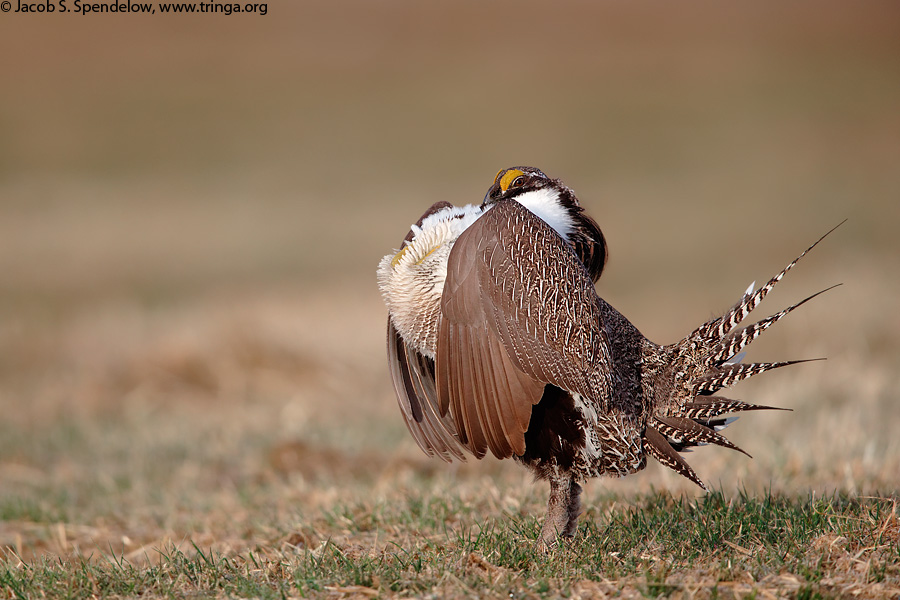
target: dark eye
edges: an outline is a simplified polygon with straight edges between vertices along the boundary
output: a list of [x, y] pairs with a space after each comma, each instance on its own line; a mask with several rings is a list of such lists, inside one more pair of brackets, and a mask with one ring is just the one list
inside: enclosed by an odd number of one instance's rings
[[511, 187], [521, 187], [525, 182], [525, 177], [523, 176], [517, 176], [513, 181], [511, 185]]

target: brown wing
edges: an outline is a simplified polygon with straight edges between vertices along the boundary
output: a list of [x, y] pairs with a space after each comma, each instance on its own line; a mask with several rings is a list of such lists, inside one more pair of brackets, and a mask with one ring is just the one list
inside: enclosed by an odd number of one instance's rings
[[603, 328], [591, 277], [572, 249], [551, 227], [515, 201], [500, 201], [461, 235], [451, 251], [442, 298], [442, 321], [437, 344], [436, 377], [441, 414], [452, 414], [460, 441], [479, 459], [488, 448], [499, 458], [525, 453], [524, 433], [528, 427], [532, 405], [540, 401], [546, 383], [589, 397], [606, 406], [611, 386], [609, 346]]
[[[387, 350], [389, 367], [399, 406], [409, 431], [421, 449], [429, 456], [436, 455], [450, 463], [454, 457], [465, 462], [465, 456], [457, 438], [456, 427], [451, 416], [439, 414], [435, 380], [435, 371], [433, 361], [405, 343], [389, 317], [387, 325]], [[441, 200], [433, 205], [417, 220], [416, 225], [420, 227], [426, 217], [453, 205]], [[412, 241], [415, 232], [411, 228], [401, 244], [401, 249]]]
[[450, 463], [454, 457], [465, 462], [465, 457], [456, 435], [456, 427], [450, 415], [440, 415], [435, 384], [435, 374], [433, 361], [407, 345], [388, 318], [387, 342], [389, 367], [400, 409], [410, 433], [424, 452], [430, 456], [436, 455]]

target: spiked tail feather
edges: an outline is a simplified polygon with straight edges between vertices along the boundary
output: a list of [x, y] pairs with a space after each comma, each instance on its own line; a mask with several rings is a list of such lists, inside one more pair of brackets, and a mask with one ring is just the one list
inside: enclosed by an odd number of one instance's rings
[[731, 442], [713, 428], [688, 418], [680, 417], [661, 417], [654, 417], [654, 427], [671, 441], [684, 447], [700, 445], [713, 444], [728, 448], [742, 453], [750, 457], [748, 453]]
[[763, 410], [777, 410], [790, 411], [791, 409], [752, 404], [719, 396], [699, 396], [682, 405], [682, 416], [699, 422], [709, 421], [723, 414], [748, 411]]
[[842, 284], [835, 284], [800, 301], [766, 318], [727, 335], [718, 346], [713, 348], [704, 360], [705, 364], [721, 364], [730, 357], [735, 356], [756, 339], [767, 329], [779, 321], [792, 311], [818, 296]]
[[693, 392], [698, 395], [711, 394], [723, 388], [732, 386], [740, 381], [767, 371], [791, 365], [821, 360], [826, 360], [823, 358], [760, 363], [737, 364], [711, 370], [709, 374], [697, 380], [694, 385]]
[[822, 236], [788, 265], [778, 274], [771, 279], [763, 286], [754, 292], [744, 294], [740, 302], [718, 320], [718, 326], [715, 331], [721, 339], [756, 308], [768, 294], [783, 278], [789, 271], [826, 237], [847, 221], [845, 219]]
[[705, 490], [707, 490], [705, 485], [686, 461], [679, 454], [659, 431], [648, 425], [645, 432], [644, 439], [644, 449], [658, 461], [668, 467], [692, 481]]

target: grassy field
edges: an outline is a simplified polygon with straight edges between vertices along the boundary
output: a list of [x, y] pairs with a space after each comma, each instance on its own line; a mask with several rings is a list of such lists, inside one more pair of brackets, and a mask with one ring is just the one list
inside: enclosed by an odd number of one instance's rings
[[[544, 556], [536, 546], [541, 526], [522, 510], [541, 508], [533, 499], [503, 508], [482, 496], [473, 503], [453, 494], [415, 495], [389, 501], [340, 504], [326, 511], [304, 528], [280, 539], [260, 540], [242, 551], [205, 548], [194, 542], [170, 542], [137, 558], [108, 549], [98, 561], [78, 555], [61, 560], [43, 558], [0, 571], [0, 581], [12, 597], [180, 597], [185, 596], [281, 598], [314, 596], [373, 597], [397, 594], [436, 597], [659, 597], [725, 597], [792, 596], [802, 598], [896, 596], [900, 559], [896, 499], [842, 496], [793, 498], [745, 495], [729, 500], [716, 491], [700, 500], [674, 499], [660, 492], [628, 498], [600, 497], [587, 513], [588, 524], [569, 545]], [[67, 527], [60, 525], [59, 534], [64, 545]]]
[[[710, 6], [539, 4], [461, 2], [452, 8], [394, 0], [377, 4], [346, 0], [320, 5], [271, 6], [264, 16], [1, 15], [0, 56], [17, 57], [4, 71], [0, 113], [0, 598], [449, 597], [897, 598], [900, 593], [900, 316], [900, 168], [900, 14], [895, 3]], [[398, 415], [384, 359], [384, 310], [375, 286], [374, 267], [431, 201], [479, 202], [498, 168], [530, 163], [569, 183], [606, 232], [612, 257], [597, 290], [656, 342], [671, 342], [733, 303], [750, 282], [766, 280], [834, 224], [849, 219], [791, 273], [759, 310], [766, 315], [836, 282], [844, 284], [794, 313], [755, 344], [750, 359], [828, 358], [743, 382], [731, 396], [793, 411], [744, 415], [728, 432], [754, 459], [719, 448], [698, 449], [689, 461], [716, 492], [708, 495], [657, 465], [626, 479], [589, 482], [581, 528], [573, 543], [543, 557], [535, 545], [548, 491], [514, 463], [491, 460], [448, 465], [421, 455]]]

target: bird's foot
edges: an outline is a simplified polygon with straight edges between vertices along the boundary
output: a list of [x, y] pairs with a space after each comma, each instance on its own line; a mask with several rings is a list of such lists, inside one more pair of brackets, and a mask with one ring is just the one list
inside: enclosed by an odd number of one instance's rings
[[556, 549], [570, 546], [573, 542], [574, 536], [566, 535], [555, 531], [549, 532], [542, 530], [542, 534], [538, 542], [538, 549], [544, 554], [548, 554]]

